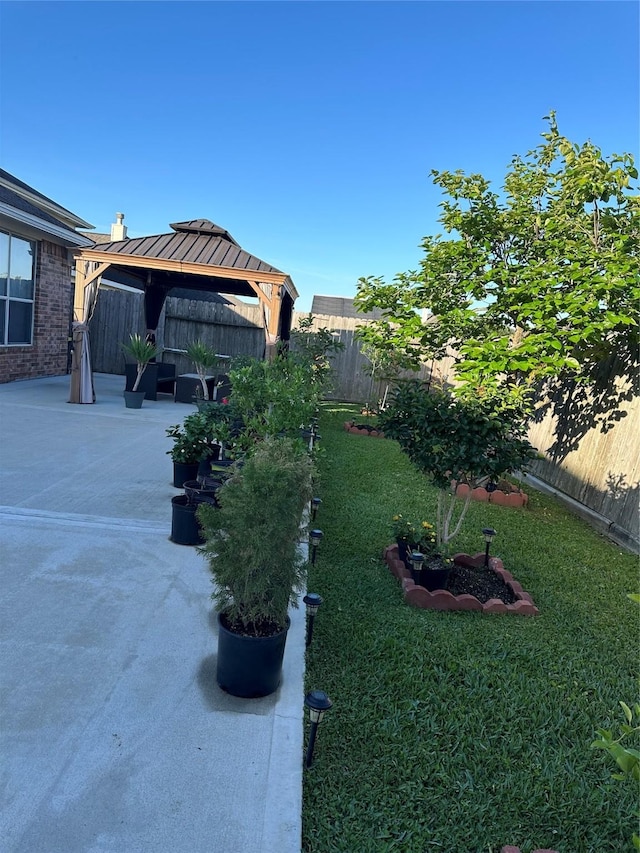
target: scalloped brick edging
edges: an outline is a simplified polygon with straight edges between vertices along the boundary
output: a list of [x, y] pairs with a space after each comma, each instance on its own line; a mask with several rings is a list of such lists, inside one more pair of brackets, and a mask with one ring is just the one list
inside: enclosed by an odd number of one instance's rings
[[[472, 490], [468, 484], [460, 483], [455, 488], [455, 492], [458, 497], [464, 498], [471, 491], [471, 499], [476, 501], [487, 502], [497, 505], [515, 507], [519, 508], [527, 505], [529, 499], [528, 495], [515, 488], [510, 494], [499, 489], [492, 491], [488, 491], [483, 487], [479, 487]], [[455, 485], [455, 481], [452, 481], [452, 489]]]
[[361, 429], [356, 426], [355, 421], [346, 421], [343, 426], [346, 431], [352, 434], [359, 435], [363, 435], [375, 438], [384, 438], [384, 433], [375, 429]]
[[[410, 572], [399, 558], [397, 543], [384, 548], [383, 557], [393, 575], [401, 582], [404, 601], [413, 606], [424, 609], [455, 611], [478, 611], [486, 614], [501, 613], [510, 613], [530, 616], [537, 615], [539, 611], [529, 593], [524, 591], [522, 587], [504, 567], [501, 558], [490, 557], [489, 565], [505, 582], [512, 590], [517, 599], [513, 604], [507, 604], [495, 597], [482, 604], [476, 597], [469, 594], [455, 596], [447, 590], [436, 590], [432, 592], [414, 583]], [[454, 561], [460, 565], [475, 567], [483, 564], [485, 557], [484, 552], [472, 556], [461, 554], [454, 555]]]

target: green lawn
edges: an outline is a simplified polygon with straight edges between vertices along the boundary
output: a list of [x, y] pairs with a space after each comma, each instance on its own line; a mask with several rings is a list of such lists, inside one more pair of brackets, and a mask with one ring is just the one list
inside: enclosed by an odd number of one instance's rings
[[491, 549], [533, 597], [542, 614], [535, 618], [414, 610], [403, 603], [399, 585], [380, 558], [383, 547], [391, 542], [390, 520], [394, 512], [429, 520], [435, 516], [436, 493], [412, 467], [394, 442], [350, 435], [341, 426], [357, 409], [341, 404], [325, 404], [321, 424], [323, 456], [317, 493], [324, 499], [316, 524], [325, 532], [308, 587], [324, 597], [307, 658], [307, 689], [324, 689], [335, 704], [319, 728], [313, 768], [305, 772], [303, 846], [305, 853], [388, 851], [463, 853], [499, 853], [502, 844], [518, 844], [524, 853], [547, 847], [566, 853], [622, 853], [631, 847], [637, 792], [632, 783], [612, 780], [613, 766], [605, 752], [589, 749], [597, 727], [615, 727], [622, 718], [618, 700], [634, 702], [637, 694], [639, 609], [625, 597], [638, 587], [638, 560], [601, 537], [552, 499], [530, 489], [530, 507], [520, 510], [473, 503], [454, 550], [483, 551], [482, 526], [494, 526], [498, 534]]

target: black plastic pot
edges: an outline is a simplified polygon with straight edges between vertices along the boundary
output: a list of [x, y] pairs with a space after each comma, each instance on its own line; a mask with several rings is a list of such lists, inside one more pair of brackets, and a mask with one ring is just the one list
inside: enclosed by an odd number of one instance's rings
[[220, 450], [219, 446], [215, 446], [211, 453], [204, 459], [199, 462], [198, 466], [197, 477], [208, 475], [211, 463], [218, 461]]
[[405, 540], [397, 538], [396, 541], [398, 548], [398, 558], [407, 565], [407, 560], [409, 552], [408, 544]]
[[205, 478], [212, 477], [219, 479], [223, 479], [229, 476], [231, 467], [234, 464], [232, 459], [227, 460], [209, 459], [199, 464], [197, 479], [201, 480]]
[[221, 483], [208, 483], [205, 485], [196, 480], [189, 480], [184, 482], [183, 486], [188, 504], [196, 506], [202, 503], [206, 503], [214, 506], [218, 506], [217, 497], [217, 492], [220, 487]]
[[177, 488], [183, 488], [185, 481], [196, 479], [198, 470], [199, 462], [191, 463], [177, 462], [173, 461], [173, 486]]
[[224, 614], [219, 614], [218, 619], [219, 626], [216, 680], [219, 686], [226, 692], [234, 696], [249, 698], [263, 697], [275, 692], [281, 681], [283, 660], [287, 634], [291, 622], [287, 619], [287, 627], [272, 637], [248, 637], [234, 633], [224, 626]]
[[201, 531], [196, 515], [197, 505], [193, 503], [189, 503], [186, 495], [180, 495], [172, 498], [172, 519], [171, 534], [170, 538], [172, 542], [182, 545], [199, 545], [204, 543]]
[[434, 569], [423, 568], [421, 572], [421, 585], [429, 591], [440, 590], [446, 590], [447, 588], [450, 571], [450, 568]]

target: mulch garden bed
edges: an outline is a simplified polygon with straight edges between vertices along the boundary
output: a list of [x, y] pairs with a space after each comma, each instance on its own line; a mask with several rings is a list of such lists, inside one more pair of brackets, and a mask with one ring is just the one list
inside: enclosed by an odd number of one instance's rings
[[430, 591], [415, 583], [409, 570], [398, 554], [398, 548], [396, 543], [385, 548], [383, 556], [390, 570], [401, 583], [405, 602], [418, 608], [454, 611], [479, 611], [486, 614], [507, 613], [536, 616], [539, 612], [531, 597], [504, 567], [501, 558], [490, 557], [488, 569], [484, 568], [485, 554], [456, 554], [453, 558], [454, 565], [450, 574], [446, 589]]
[[466, 594], [473, 595], [483, 604], [492, 599], [498, 599], [507, 604], [513, 604], [517, 599], [513, 590], [504, 580], [491, 569], [473, 569], [467, 566], [454, 565], [450, 573], [446, 589], [455, 596]]

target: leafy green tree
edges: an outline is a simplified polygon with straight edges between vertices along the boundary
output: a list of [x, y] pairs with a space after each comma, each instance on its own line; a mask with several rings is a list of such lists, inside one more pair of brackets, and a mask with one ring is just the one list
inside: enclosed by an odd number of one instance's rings
[[[364, 327], [360, 336], [373, 345], [393, 349], [407, 368], [444, 354], [449, 345], [458, 352], [455, 371], [460, 393], [494, 393], [498, 389], [524, 402], [540, 381], [553, 377], [590, 378], [597, 364], [613, 352], [632, 370], [637, 359], [640, 288], [640, 198], [633, 193], [632, 181], [638, 177], [631, 154], [604, 156], [592, 142], [576, 145], [560, 134], [553, 112], [542, 144], [523, 157], [514, 157], [506, 175], [502, 194], [495, 193], [482, 175], [433, 171], [434, 182], [445, 192], [440, 221], [446, 234], [424, 238], [421, 270], [398, 275], [391, 284], [374, 277], [360, 279], [356, 301], [361, 310], [383, 309], [383, 318]], [[425, 323], [421, 315], [425, 308], [431, 315]]]
[[298, 358], [283, 352], [269, 362], [252, 358], [239, 358], [229, 372], [232, 389], [230, 403], [232, 414], [242, 422], [242, 428], [234, 439], [236, 453], [251, 450], [254, 444], [268, 436], [275, 436], [285, 433], [289, 435], [299, 434], [300, 429], [309, 425], [318, 407], [321, 397], [321, 386], [313, 381], [314, 373], [313, 364], [307, 359]]

